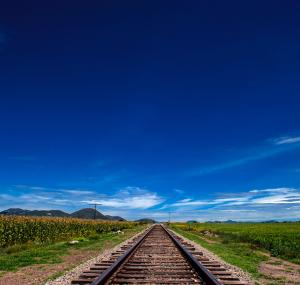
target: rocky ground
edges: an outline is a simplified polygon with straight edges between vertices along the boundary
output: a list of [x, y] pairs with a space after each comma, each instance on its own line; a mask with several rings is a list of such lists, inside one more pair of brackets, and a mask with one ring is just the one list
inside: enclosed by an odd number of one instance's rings
[[213, 260], [217, 261], [219, 263], [227, 269], [232, 272], [238, 277], [249, 284], [255, 284], [255, 280], [252, 279], [249, 274], [248, 274], [239, 268], [230, 264], [227, 263], [219, 257], [213, 253], [209, 251], [197, 243], [194, 242], [184, 237], [179, 234], [174, 232], [175, 234], [179, 236], [183, 239], [191, 244], [199, 251], [203, 252], [204, 256], [205, 256], [210, 259]]
[[118, 245], [113, 248], [105, 250], [104, 252], [97, 256], [91, 259], [90, 259], [62, 275], [54, 280], [50, 281], [49, 281], [44, 285], [70, 285], [72, 280], [77, 278], [84, 270], [88, 270], [93, 264], [98, 263], [102, 260], [108, 259], [112, 252], [119, 250], [121, 247], [136, 237], [139, 233], [122, 243]]

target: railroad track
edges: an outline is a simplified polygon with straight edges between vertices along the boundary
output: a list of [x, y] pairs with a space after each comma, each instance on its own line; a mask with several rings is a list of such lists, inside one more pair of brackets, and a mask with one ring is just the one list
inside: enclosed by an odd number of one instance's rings
[[219, 285], [247, 285], [245, 283], [228, 271], [217, 262], [209, 259], [191, 245], [161, 225], [154, 225], [143, 233], [117, 251], [112, 253], [110, 258], [92, 266], [89, 270], [83, 272], [77, 280], [73, 280], [71, 284], [76, 285], [126, 284], [196, 284]]

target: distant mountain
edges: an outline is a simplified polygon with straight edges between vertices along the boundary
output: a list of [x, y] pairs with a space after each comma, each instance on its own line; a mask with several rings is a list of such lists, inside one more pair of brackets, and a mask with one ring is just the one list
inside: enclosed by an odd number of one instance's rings
[[190, 220], [185, 223], [187, 223], [191, 224], [198, 223], [196, 220]]
[[70, 217], [70, 214], [67, 213], [63, 211], [59, 210], [48, 210], [50, 211], [44, 210], [32, 210], [34, 211], [29, 211], [29, 216], [41, 216], [58, 217]]
[[27, 214], [31, 212], [30, 210], [26, 210], [19, 208], [12, 208], [5, 210], [1, 212], [0, 213], [2, 215], [13, 215], [22, 216], [20, 215], [24, 216], [29, 215]]
[[[88, 219], [94, 219], [95, 215], [95, 210], [91, 208], [83, 208], [85, 209], [81, 209], [71, 214], [71, 217], [75, 218]], [[103, 214], [96, 210], [96, 219], [101, 219], [105, 220], [106, 218]]]
[[[88, 208], [82, 209], [70, 214], [60, 210], [28, 210], [17, 208], [11, 208], [0, 212], [0, 215], [9, 215], [24, 216], [45, 217], [69, 217], [85, 219], [94, 219], [95, 214], [95, 210], [90, 208]], [[104, 215], [98, 211], [96, 211], [96, 219], [106, 220], [125, 221], [122, 217], [116, 216]]]
[[[77, 218], [88, 219], [94, 219], [95, 215], [95, 210], [91, 208], [86, 208], [79, 210], [71, 214], [71, 217]], [[126, 220], [121, 217], [117, 216], [104, 215], [98, 211], [96, 209], [96, 219], [109, 220], [124, 221]]]
[[156, 223], [156, 221], [152, 219], [148, 218], [144, 218], [134, 221], [136, 222], [151, 223]]
[[119, 216], [115, 216], [105, 215], [105, 216], [108, 220], [123, 221], [127, 221], [125, 219]]
[[204, 223], [226, 223], [230, 224], [234, 223], [238, 223], [238, 222], [233, 220], [219, 221], [215, 220], [217, 221], [207, 221]]
[[43, 217], [47, 216], [52, 217], [68, 217], [71, 215], [67, 213], [60, 210], [29, 210], [17, 208], [11, 208], [0, 212], [0, 215], [7, 215], [26, 216], [32, 216]]

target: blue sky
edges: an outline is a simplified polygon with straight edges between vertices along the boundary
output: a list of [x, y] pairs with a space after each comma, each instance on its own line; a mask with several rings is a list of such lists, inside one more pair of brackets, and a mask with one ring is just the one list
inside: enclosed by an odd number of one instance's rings
[[160, 220], [167, 220], [170, 211], [173, 220], [237, 220], [300, 219], [300, 95], [299, 75], [300, 23], [299, 16], [300, 4], [295, 1], [250, 1], [193, 1], [186, 3], [179, 1], [92, 1], [83, 5], [81, 1], [64, 2], [12, 1], [1, 6], [0, 19], [0, 210], [13, 207], [32, 209], [61, 209], [71, 212], [94, 202], [103, 204], [99, 207], [103, 213], [120, 215], [130, 219], [150, 217]]

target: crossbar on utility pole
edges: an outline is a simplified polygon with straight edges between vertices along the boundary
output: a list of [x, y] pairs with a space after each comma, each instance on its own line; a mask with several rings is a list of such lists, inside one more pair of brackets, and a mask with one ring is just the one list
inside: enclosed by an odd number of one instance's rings
[[94, 220], [96, 220], [97, 209], [97, 205], [102, 205], [98, 203], [90, 203], [92, 204], [88, 204], [94, 206]]

